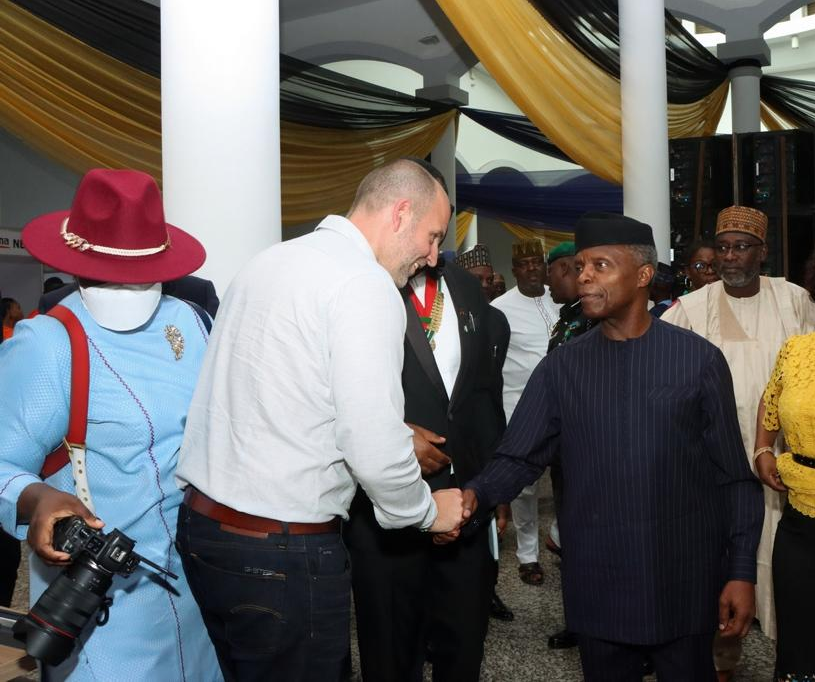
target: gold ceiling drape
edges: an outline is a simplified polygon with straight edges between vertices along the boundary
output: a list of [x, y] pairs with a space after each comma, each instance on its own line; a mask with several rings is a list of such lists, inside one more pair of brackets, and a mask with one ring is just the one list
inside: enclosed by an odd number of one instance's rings
[[806, 128], [806, 125], [801, 126], [792, 124], [784, 117], [764, 102], [761, 102], [760, 109], [760, 114], [761, 120], [768, 129], [772, 131], [785, 130], [800, 127]]
[[[602, 178], [620, 184], [622, 180], [620, 90], [620, 82], [602, 70], [555, 30], [527, 0], [436, 0], [469, 46], [506, 93], [532, 122], [574, 161]], [[709, 135], [715, 132], [727, 95], [727, 81], [699, 102], [682, 105], [668, 105], [669, 137], [684, 137]]]
[[469, 231], [475, 214], [468, 211], [462, 211], [456, 215], [456, 248], [459, 249], [463, 243]]
[[348, 130], [320, 128], [285, 122], [281, 122], [281, 161], [283, 218], [284, 225], [294, 225], [319, 219], [330, 213], [345, 213], [350, 206], [360, 180], [373, 168], [401, 157], [412, 156], [423, 158], [434, 148], [450, 122], [458, 116], [458, 111], [452, 110], [434, 117], [400, 126], [362, 130]]
[[146, 171], [161, 180], [160, 83], [157, 79], [106, 55], [90, 47], [6, 0], [0, 0], [0, 125], [48, 156], [76, 172], [83, 173], [93, 167], [125, 167]]

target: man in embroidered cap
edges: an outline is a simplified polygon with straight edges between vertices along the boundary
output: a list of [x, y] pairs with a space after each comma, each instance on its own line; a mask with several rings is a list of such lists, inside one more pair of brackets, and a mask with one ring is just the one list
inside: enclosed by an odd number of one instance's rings
[[584, 215], [575, 226], [577, 289], [585, 315], [599, 324], [546, 356], [532, 374], [502, 442], [488, 468], [466, 486], [465, 503], [479, 521], [484, 509], [514, 497], [521, 488], [537, 480], [559, 452], [563, 471], [564, 490], [560, 517], [564, 602], [567, 627], [577, 634], [586, 682], [640, 680], [643, 661], [649, 658], [660, 681], [713, 680], [712, 639], [717, 627], [727, 634], [746, 635], [754, 613], [755, 555], [762, 519], [761, 490], [745, 459], [728, 366], [721, 352], [707, 341], [647, 314], [648, 288], [657, 265], [651, 227], [625, 216], [602, 213]]
[[[512, 245], [512, 271], [518, 285], [492, 301], [492, 305], [504, 313], [511, 329], [509, 345], [503, 371], [503, 398], [506, 417], [509, 422], [529, 376], [542, 358], [546, 355], [550, 336], [557, 320], [560, 306], [555, 304], [545, 286], [546, 266], [542, 241], [538, 239], [527, 239]], [[519, 564], [519, 578], [528, 585], [541, 585], [543, 581], [543, 570], [539, 560], [538, 482], [524, 490], [512, 504], [512, 518], [516, 528], [517, 548], [516, 554]]]
[[492, 292], [494, 277], [494, 273], [491, 262], [489, 251], [485, 245], [481, 244], [476, 244], [472, 248], [465, 251], [455, 257], [455, 264], [466, 270], [479, 279], [482, 289], [489, 302], [492, 297]]
[[[0, 347], [0, 412], [3, 416], [4, 436], [0, 443], [0, 522], [4, 530], [27, 540], [34, 553], [31, 560], [31, 597], [33, 603], [60, 571], [44, 562], [63, 565], [71, 558], [52, 547], [52, 529], [56, 519], [77, 514], [94, 528], [119, 529], [135, 541], [137, 553], [180, 576], [170, 586], [140, 570], [130, 577], [115, 576], [108, 594], [113, 600], [108, 625], [95, 628], [92, 622], [80, 633], [78, 645], [61, 665], [44, 665], [44, 680], [222, 680], [216, 656], [175, 547], [175, 526], [183, 496], [173, 482], [188, 409], [207, 343], [209, 319], [181, 300], [161, 294], [161, 283], [190, 274], [204, 264], [205, 249], [194, 237], [165, 221], [160, 191], [151, 176], [138, 171], [97, 169], [89, 171], [79, 183], [71, 209], [41, 215], [26, 225], [21, 236], [26, 249], [40, 261], [77, 278], [78, 289], [61, 300], [61, 309], [84, 331], [75, 356], [64, 325], [48, 314], [18, 323], [13, 338]], [[71, 360], [82, 356], [79, 347], [88, 349], [85, 371], [91, 382], [83, 395], [80, 367], [72, 374]], [[73, 463], [52, 453], [65, 438], [73, 444]], [[80, 417], [82, 437], [74, 432], [75, 415]], [[77, 405], [83, 403], [87, 409], [84, 420]]]
[[[719, 213], [715, 234], [715, 254], [714, 267], [721, 279], [679, 298], [676, 304], [662, 316], [663, 320], [696, 332], [721, 349], [732, 371], [742, 436], [748, 460], [752, 466], [757, 412], [762, 394], [772, 372], [778, 351], [789, 336], [810, 333], [815, 329], [815, 305], [806, 290], [781, 278], [760, 276], [761, 265], [767, 256], [766, 236], [768, 223], [767, 216], [758, 210], [741, 206], [732, 206]], [[762, 629], [769, 637], [776, 637], [772, 588], [771, 563], [774, 532], [782, 513], [784, 501], [782, 494], [764, 487], [765, 507], [764, 527], [758, 554], [757, 610]], [[740, 657], [740, 646], [737, 640], [717, 642], [717, 668], [723, 672], [732, 671]]]

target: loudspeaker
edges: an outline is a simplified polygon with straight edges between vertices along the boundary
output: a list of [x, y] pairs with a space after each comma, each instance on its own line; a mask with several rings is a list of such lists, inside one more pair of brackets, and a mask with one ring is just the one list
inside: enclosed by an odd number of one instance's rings
[[801, 130], [737, 134], [738, 156], [739, 197], [741, 204], [759, 209], [768, 215], [769, 223], [767, 239], [769, 255], [764, 268], [771, 275], [784, 276], [791, 281], [801, 282], [803, 264], [811, 251], [815, 226], [813, 219], [813, 205], [815, 201], [815, 132]]
[[696, 238], [713, 236], [718, 211], [735, 203], [756, 208], [767, 214], [769, 223], [767, 240], [769, 253], [764, 269], [768, 274], [785, 277], [791, 281], [801, 284], [804, 264], [815, 243], [815, 131], [791, 130], [698, 138], [670, 140], [671, 246], [680, 251]]

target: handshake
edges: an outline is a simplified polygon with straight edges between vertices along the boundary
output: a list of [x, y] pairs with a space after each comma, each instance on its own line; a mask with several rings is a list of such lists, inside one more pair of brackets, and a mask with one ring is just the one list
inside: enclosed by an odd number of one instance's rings
[[469, 489], [462, 491], [457, 488], [438, 490], [432, 494], [438, 510], [436, 519], [428, 531], [434, 534], [434, 544], [446, 544], [453, 541], [460, 536], [462, 527], [470, 522], [478, 507], [478, 500], [473, 490]]

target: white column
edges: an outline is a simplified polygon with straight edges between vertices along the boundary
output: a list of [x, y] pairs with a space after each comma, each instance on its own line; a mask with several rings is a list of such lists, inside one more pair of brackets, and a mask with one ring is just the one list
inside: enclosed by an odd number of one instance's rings
[[207, 261], [198, 274], [213, 280], [221, 297], [233, 276], [256, 253], [281, 239], [279, 89], [279, 25], [278, 0], [246, 0], [228, 5], [211, 1], [161, 0], [161, 64], [163, 184], [166, 219], [198, 237], [207, 249]]
[[[456, 195], [456, 173], [455, 162], [456, 144], [455, 121], [451, 120], [430, 156], [430, 161], [444, 177], [447, 185], [450, 201], [455, 207]], [[449, 250], [456, 251], [456, 222], [455, 215], [453, 215], [448, 226], [448, 232], [440, 250]]]
[[670, 222], [668, 136], [664, 0], [619, 0], [621, 93], [622, 138], [624, 214], [652, 225], [660, 262], [670, 263]]
[[731, 83], [731, 95], [732, 129], [733, 133], [748, 133], [760, 131], [760, 80], [762, 72], [760, 66], [750, 65], [732, 67], [729, 72], [729, 76]]
[[468, 231], [462, 244], [461, 249], [462, 251], [470, 249], [478, 243], [478, 216], [476, 213], [473, 217]]

